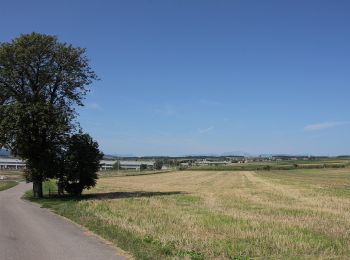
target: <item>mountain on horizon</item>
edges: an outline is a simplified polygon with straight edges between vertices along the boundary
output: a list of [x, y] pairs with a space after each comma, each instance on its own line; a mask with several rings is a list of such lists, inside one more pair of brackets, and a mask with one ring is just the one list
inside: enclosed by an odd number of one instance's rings
[[233, 151], [231, 152], [226, 152], [221, 154], [221, 156], [239, 156], [250, 157], [253, 155], [243, 151]]

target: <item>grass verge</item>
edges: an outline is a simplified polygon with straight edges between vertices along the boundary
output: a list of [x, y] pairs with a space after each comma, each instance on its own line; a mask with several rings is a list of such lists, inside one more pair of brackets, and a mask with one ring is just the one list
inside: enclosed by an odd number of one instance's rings
[[18, 183], [15, 181], [0, 181], [0, 191], [8, 189], [13, 187], [17, 185]]

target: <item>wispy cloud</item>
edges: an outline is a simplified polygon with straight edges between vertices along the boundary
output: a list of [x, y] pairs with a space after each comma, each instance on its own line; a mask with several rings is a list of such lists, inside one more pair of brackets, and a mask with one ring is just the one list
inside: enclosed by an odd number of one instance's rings
[[307, 125], [304, 128], [305, 131], [315, 131], [325, 129], [336, 127], [341, 125], [348, 124], [348, 122], [345, 122], [335, 121], [333, 122], [326, 122], [313, 124]]
[[93, 102], [92, 103], [88, 103], [86, 106], [87, 108], [95, 110], [101, 110], [101, 106], [97, 103]]
[[202, 129], [200, 129], [197, 131], [201, 134], [209, 132], [213, 130], [214, 128], [214, 126], [210, 126], [210, 127]]
[[199, 101], [201, 104], [215, 106], [222, 105], [222, 103], [218, 101], [214, 100], [202, 99]]
[[154, 113], [158, 115], [167, 116], [174, 116], [178, 115], [178, 112], [177, 111], [173, 106], [169, 105], [165, 105], [165, 106], [160, 108], [154, 109]]

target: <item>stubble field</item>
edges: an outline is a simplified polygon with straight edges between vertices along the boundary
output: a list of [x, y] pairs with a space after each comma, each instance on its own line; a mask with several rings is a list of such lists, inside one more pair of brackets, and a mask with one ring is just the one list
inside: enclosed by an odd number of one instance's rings
[[183, 171], [152, 175], [101, 178], [96, 188], [88, 191], [83, 199], [43, 199], [38, 202], [90, 229], [120, 247], [130, 252], [139, 259], [189, 258], [196, 259], [248, 259], [254, 257], [286, 259], [304, 258], [313, 259], [345, 258], [350, 256], [350, 169], [326, 169], [254, 172], [206, 171]]

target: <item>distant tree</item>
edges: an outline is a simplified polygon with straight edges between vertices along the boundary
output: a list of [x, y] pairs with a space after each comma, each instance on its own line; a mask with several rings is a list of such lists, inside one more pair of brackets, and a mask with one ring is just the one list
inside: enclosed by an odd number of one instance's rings
[[147, 170], [147, 165], [145, 164], [141, 164], [140, 167], [140, 171]]
[[271, 170], [271, 166], [270, 165], [266, 165], [262, 167], [264, 171], [265, 170], [270, 171]]
[[42, 197], [42, 182], [53, 177], [57, 174], [60, 159], [57, 159], [67, 138], [79, 128], [78, 124], [74, 121], [76, 114], [75, 107], [83, 105], [82, 101], [88, 90], [87, 87], [96, 77], [88, 62], [85, 49], [74, 47], [66, 43], [62, 43], [54, 36], [35, 33], [22, 35], [7, 43], [0, 43], [0, 146], [10, 150], [15, 155], [22, 157], [27, 163], [27, 181], [33, 181], [33, 192], [35, 197]]
[[154, 169], [157, 170], [161, 170], [163, 166], [163, 161], [161, 160], [156, 160], [154, 164]]
[[113, 165], [114, 166], [112, 166], [114, 170], [118, 170], [121, 169], [120, 161], [116, 161]]
[[97, 142], [93, 140], [89, 134], [76, 134], [69, 138], [67, 149], [65, 156], [64, 164], [65, 170], [63, 171], [59, 181], [63, 186], [68, 193], [76, 195], [80, 195], [84, 189], [89, 189], [95, 186], [97, 178], [98, 178], [97, 173], [99, 169], [100, 160], [103, 158], [103, 154], [100, 151]]

